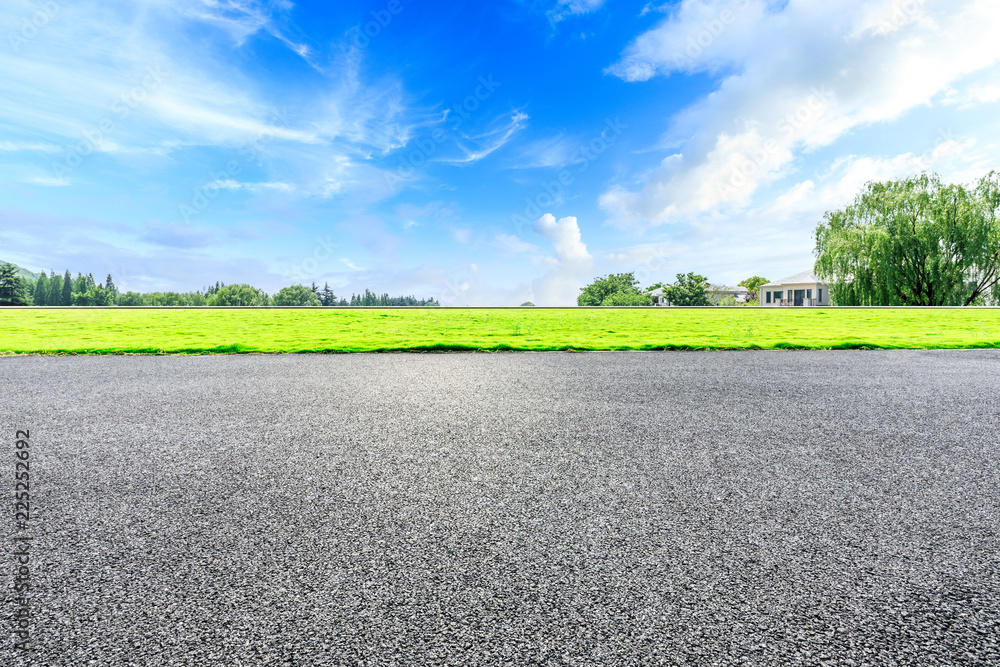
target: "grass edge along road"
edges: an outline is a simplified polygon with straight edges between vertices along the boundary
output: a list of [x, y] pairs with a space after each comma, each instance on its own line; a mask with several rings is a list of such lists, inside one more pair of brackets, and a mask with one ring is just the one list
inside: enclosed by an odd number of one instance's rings
[[0, 354], [185, 354], [423, 351], [523, 351], [717, 349], [1000, 348], [1000, 309], [976, 308], [953, 309], [721, 308], [552, 308], [386, 308], [246, 309], [0, 308]]

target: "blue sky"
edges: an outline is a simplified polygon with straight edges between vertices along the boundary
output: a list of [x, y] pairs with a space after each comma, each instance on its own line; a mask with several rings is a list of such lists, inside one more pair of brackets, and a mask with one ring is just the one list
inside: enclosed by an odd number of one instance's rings
[[694, 270], [721, 284], [758, 274], [773, 279], [812, 267], [812, 233], [825, 211], [845, 205], [865, 182], [935, 169], [949, 180], [968, 182], [999, 166], [1000, 8], [993, 0], [826, 0], [685, 0], [663, 4], [607, 0], [499, 0], [488, 3], [438, 3], [422, 0], [342, 3], [232, 0], [6, 1], [0, 27], [0, 258], [37, 270], [110, 273], [123, 289], [189, 291], [216, 282], [247, 282], [272, 292], [289, 283], [329, 282], [339, 296], [367, 289], [436, 298], [449, 305], [569, 304], [590, 277], [609, 272], [634, 271], [646, 285]]

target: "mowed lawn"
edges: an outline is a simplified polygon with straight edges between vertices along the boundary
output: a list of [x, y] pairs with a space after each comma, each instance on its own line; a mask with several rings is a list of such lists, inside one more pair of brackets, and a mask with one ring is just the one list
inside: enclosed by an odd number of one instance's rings
[[557, 350], [802, 348], [937, 348], [1000, 347], [1000, 309], [855, 309], [673, 308], [623, 309], [344, 309], [0, 309], [0, 354], [39, 354], [357, 352], [405, 350]]

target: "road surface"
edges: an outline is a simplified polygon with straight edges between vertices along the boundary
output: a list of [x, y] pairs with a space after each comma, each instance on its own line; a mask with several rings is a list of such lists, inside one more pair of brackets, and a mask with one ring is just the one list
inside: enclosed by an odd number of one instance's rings
[[[15, 429], [29, 429], [32, 513], [23, 531], [7, 509], [5, 628], [0, 663], [51, 665], [596, 664], [996, 664], [1000, 657], [1000, 351], [790, 351], [0, 358], [0, 412], [5, 423], [2, 485], [14, 491]], [[33, 663], [14, 647], [13, 537], [31, 535], [29, 632]]]

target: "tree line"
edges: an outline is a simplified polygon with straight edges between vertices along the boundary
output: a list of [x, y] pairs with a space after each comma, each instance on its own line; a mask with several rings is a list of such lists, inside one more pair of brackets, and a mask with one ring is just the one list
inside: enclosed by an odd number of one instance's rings
[[103, 283], [97, 283], [91, 274], [84, 275], [79, 272], [74, 279], [68, 269], [62, 276], [52, 271], [48, 274], [42, 272], [36, 280], [31, 280], [20, 274], [17, 266], [7, 263], [0, 263], [0, 306], [292, 306], [337, 307], [360, 306], [440, 306], [435, 299], [418, 299], [413, 296], [391, 296], [387, 293], [377, 294], [367, 289], [363, 294], [351, 294], [350, 299], [338, 298], [327, 282], [321, 290], [314, 282], [310, 287], [299, 285], [284, 287], [272, 296], [263, 290], [247, 284], [227, 284], [220, 282], [195, 292], [120, 292], [109, 274]]
[[[928, 173], [891, 181], [867, 183], [849, 206], [828, 212], [815, 230], [814, 273], [829, 286], [832, 306], [1000, 306], [1000, 172], [992, 171], [970, 185], [946, 184], [938, 174]], [[642, 290], [632, 272], [602, 276], [580, 291], [578, 306], [652, 306], [651, 291], [660, 290], [667, 301], [675, 305], [734, 305], [728, 297], [714, 301], [706, 278], [694, 273], [678, 274], [674, 283], [659, 283]], [[749, 290], [747, 305], [758, 305], [758, 288], [769, 281], [756, 275], [738, 283]]]
[[677, 274], [674, 283], [660, 282], [642, 289], [633, 272], [629, 272], [599, 277], [582, 289], [577, 301], [579, 306], [653, 306], [653, 292], [660, 291], [667, 302], [676, 306], [717, 306], [758, 305], [758, 288], [769, 281], [765, 277], [755, 276], [740, 282], [739, 285], [747, 288], [748, 298], [745, 303], [737, 303], [734, 296], [713, 297], [711, 285], [706, 277], [692, 272]]

